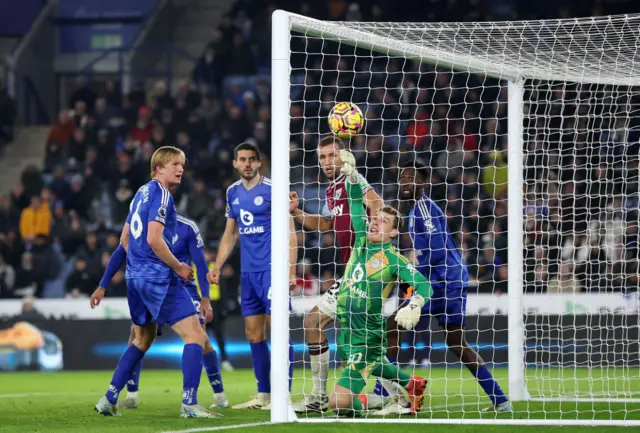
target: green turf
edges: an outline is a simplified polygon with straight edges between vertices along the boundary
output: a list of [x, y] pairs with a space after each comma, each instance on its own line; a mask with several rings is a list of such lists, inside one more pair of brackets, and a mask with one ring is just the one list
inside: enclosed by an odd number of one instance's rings
[[[268, 411], [223, 409], [224, 418], [212, 420], [184, 420], [178, 417], [181, 394], [181, 375], [179, 371], [143, 371], [141, 377], [140, 408], [123, 412], [122, 417], [110, 418], [98, 416], [93, 410], [93, 405], [104, 392], [112, 372], [0, 373], [0, 432], [121, 432], [132, 433], [173, 431], [269, 421]], [[602, 397], [615, 394], [626, 397], [640, 398], [640, 373], [638, 369], [617, 370], [613, 369], [541, 369], [529, 368], [528, 386], [533, 395], [561, 393], [565, 395]], [[418, 372], [429, 379], [430, 385], [421, 418], [496, 418], [479, 412], [489, 402], [468, 372], [456, 367]], [[515, 413], [501, 415], [497, 418], [534, 419], [615, 419], [640, 420], [640, 403], [519, 402], [515, 406]], [[452, 425], [376, 424], [375, 432], [420, 432], [447, 429], [447, 433], [470, 432], [495, 433], [510, 432], [514, 427], [498, 426]], [[248, 400], [255, 392], [255, 381], [251, 370], [224, 373], [226, 392], [232, 404]], [[306, 432], [335, 432], [336, 424], [292, 424], [255, 427], [238, 431]], [[295, 401], [301, 396], [303, 381], [310, 387], [310, 379], [302, 381], [301, 370], [297, 370], [293, 393]], [[199, 394], [201, 404], [208, 406], [212, 400], [210, 388], [204, 379]], [[369, 433], [374, 427], [368, 424], [348, 424], [349, 433]], [[594, 432], [593, 427], [563, 427], [561, 431], [567, 433]], [[552, 427], [518, 427], [517, 431], [528, 432], [549, 431], [557, 429]], [[503, 386], [507, 384], [507, 369], [495, 369], [494, 374]], [[613, 427], [598, 427], [598, 433], [614, 431]]]

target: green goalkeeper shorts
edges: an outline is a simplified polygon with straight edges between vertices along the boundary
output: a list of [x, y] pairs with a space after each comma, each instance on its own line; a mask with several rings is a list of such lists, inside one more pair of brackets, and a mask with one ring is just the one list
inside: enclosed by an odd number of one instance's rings
[[349, 390], [354, 394], [360, 394], [366, 385], [366, 381], [373, 368], [382, 361], [384, 354], [380, 347], [371, 349], [366, 346], [361, 346], [339, 345], [338, 352], [341, 359], [346, 360], [346, 365], [339, 380], [336, 384]]

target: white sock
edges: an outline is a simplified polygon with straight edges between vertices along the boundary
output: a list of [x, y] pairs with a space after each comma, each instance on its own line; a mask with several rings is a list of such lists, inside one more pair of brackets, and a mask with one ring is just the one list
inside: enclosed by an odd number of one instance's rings
[[329, 365], [329, 352], [328, 348], [324, 352], [318, 355], [310, 355], [310, 359], [313, 385], [312, 395], [317, 396], [325, 396], [327, 384]]
[[385, 397], [375, 394], [372, 393], [367, 395], [367, 407], [364, 409], [382, 409], [385, 405]]
[[379, 378], [382, 385], [389, 394], [389, 398], [397, 396], [399, 401], [399, 404], [403, 406], [409, 403], [407, 397], [408, 393], [403, 387], [396, 382], [381, 378]]
[[379, 377], [378, 379], [381, 383], [381, 384], [389, 394], [389, 397], [395, 397], [395, 396], [400, 394], [403, 388], [398, 384], [389, 380]]
[[138, 399], [138, 391], [132, 392], [127, 391], [127, 397], [125, 398], [130, 398], [136, 400]]

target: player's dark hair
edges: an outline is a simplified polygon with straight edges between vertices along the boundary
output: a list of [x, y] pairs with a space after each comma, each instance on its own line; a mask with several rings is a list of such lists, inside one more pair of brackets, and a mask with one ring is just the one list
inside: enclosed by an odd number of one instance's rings
[[323, 138], [320, 141], [318, 145], [319, 148], [335, 144], [338, 148], [339, 150], [343, 150], [347, 148], [344, 142], [341, 138], [334, 135], [328, 135]]
[[234, 160], [237, 160], [238, 154], [238, 152], [243, 150], [247, 150], [255, 152], [257, 160], [260, 161], [260, 153], [258, 148], [255, 144], [247, 142], [243, 142], [235, 147], [234, 152]]
[[381, 212], [387, 213], [386, 214], [394, 216], [394, 222], [393, 226], [396, 230], [400, 231], [402, 227], [402, 220], [401, 215], [399, 211], [393, 207], [389, 206], [385, 206], [380, 209]]
[[420, 176], [424, 182], [421, 183], [426, 183], [429, 178], [429, 169], [422, 161], [416, 160], [406, 164], [405, 165], [402, 170], [406, 169], [411, 168], [415, 170], [416, 174]]

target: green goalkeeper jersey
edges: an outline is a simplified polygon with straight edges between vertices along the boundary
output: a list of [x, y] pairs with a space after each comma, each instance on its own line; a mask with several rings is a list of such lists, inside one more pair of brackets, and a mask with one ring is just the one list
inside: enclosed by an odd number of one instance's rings
[[358, 185], [352, 185], [346, 180], [346, 187], [355, 235], [355, 242], [338, 292], [337, 317], [341, 325], [338, 337], [338, 346], [366, 346], [373, 357], [386, 352], [386, 321], [383, 315], [383, 305], [390, 291], [399, 279], [413, 286], [414, 292], [422, 296], [427, 301], [433, 293], [430, 283], [415, 268], [391, 243], [383, 244], [375, 244], [367, 242], [368, 221], [363, 202], [362, 188]]

